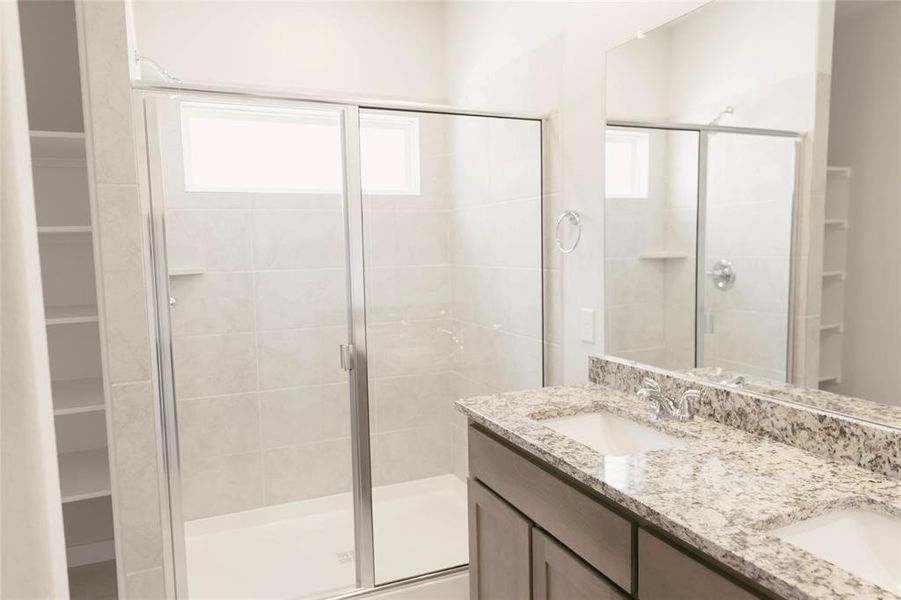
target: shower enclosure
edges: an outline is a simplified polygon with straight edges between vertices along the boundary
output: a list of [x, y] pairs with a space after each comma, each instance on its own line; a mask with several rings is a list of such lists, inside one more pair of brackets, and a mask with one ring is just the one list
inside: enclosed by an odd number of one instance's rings
[[792, 253], [799, 136], [790, 132], [709, 126], [616, 123], [607, 126], [606, 284], [607, 353], [670, 369], [713, 367], [784, 382], [791, 380], [792, 326]]
[[174, 572], [180, 598], [275, 598], [328, 597], [458, 567], [468, 563], [465, 423], [452, 409], [457, 397], [542, 385], [541, 124], [539, 120], [401, 110], [211, 93], [143, 91], [151, 196], [151, 232], [161, 395]]

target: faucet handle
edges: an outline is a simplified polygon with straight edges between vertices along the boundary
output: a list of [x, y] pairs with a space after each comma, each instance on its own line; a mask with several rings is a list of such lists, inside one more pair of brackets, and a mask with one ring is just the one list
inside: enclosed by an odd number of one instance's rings
[[661, 392], [661, 387], [656, 381], [649, 377], [645, 377], [642, 381], [642, 389], [652, 392]]
[[678, 420], [683, 421], [690, 420], [692, 417], [691, 402], [699, 400], [702, 395], [701, 391], [694, 389], [687, 389], [682, 392], [679, 402], [674, 415]]

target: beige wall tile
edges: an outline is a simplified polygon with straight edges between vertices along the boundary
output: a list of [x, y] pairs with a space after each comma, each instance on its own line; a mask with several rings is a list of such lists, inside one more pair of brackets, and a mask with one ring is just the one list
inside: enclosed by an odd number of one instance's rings
[[102, 186], [97, 187], [97, 201], [99, 217], [100, 247], [103, 278], [104, 307], [108, 357], [108, 378], [114, 383], [147, 380], [150, 376], [150, 330], [146, 300], [140, 199], [137, 186]]
[[370, 413], [374, 431], [383, 432], [416, 427], [437, 426], [450, 421], [453, 411], [452, 403], [453, 382], [451, 373], [435, 373], [437, 374], [403, 376], [386, 378], [370, 379]]
[[259, 450], [251, 453], [225, 456], [205, 456], [182, 466], [181, 473], [183, 517], [187, 520], [252, 509], [263, 505], [262, 457]]
[[269, 450], [264, 451], [266, 498], [266, 504], [276, 504], [351, 491], [351, 477], [352, 469], [350, 439], [314, 443]]
[[372, 471], [373, 481], [376, 486], [429, 477], [452, 472], [451, 439], [451, 431], [448, 423], [423, 428], [416, 428], [376, 434], [372, 439]]
[[136, 171], [132, 129], [131, 88], [129, 82], [124, 2], [83, 2], [86, 46], [87, 78], [90, 97], [90, 107], [95, 175], [98, 184], [136, 184]]
[[295, 271], [272, 271], [255, 273], [256, 327], [261, 330], [340, 326], [347, 326], [347, 274], [344, 268]]
[[349, 384], [345, 382], [336, 384], [312, 386], [261, 392], [260, 399], [262, 414], [262, 448], [275, 448], [350, 437], [350, 407]]
[[453, 269], [448, 265], [425, 265], [421, 266], [396, 266], [374, 267], [367, 271], [367, 322], [388, 322], [411, 319], [415, 320], [446, 318], [450, 311], [453, 292], [451, 273]]
[[257, 370], [255, 338], [252, 333], [192, 336], [176, 337], [173, 341], [173, 361], [175, 365], [175, 385], [178, 398], [183, 399], [254, 391], [257, 386]]
[[344, 268], [346, 255], [342, 213], [338, 210], [311, 211], [291, 210], [255, 210], [253, 218], [254, 266], [260, 269]]
[[372, 210], [364, 212], [364, 227], [369, 240], [370, 248], [369, 264], [373, 266], [401, 266], [446, 264], [449, 259], [449, 220], [447, 211]]
[[126, 578], [125, 589], [128, 600], [162, 600], [166, 598], [165, 581], [164, 573], [161, 567], [157, 569], [148, 570], [128, 574]]
[[254, 323], [253, 275], [249, 273], [208, 272], [200, 275], [193, 275], [170, 277], [170, 295], [178, 301], [170, 310], [171, 327], [174, 336], [196, 334], [210, 334], [254, 331]]
[[166, 244], [167, 258], [171, 269], [187, 269], [200, 268], [210, 271], [227, 271], [250, 270], [253, 265], [253, 239], [252, 212], [248, 210], [188, 210], [167, 210], [166, 217]]
[[156, 419], [154, 409], [155, 401], [151, 383], [145, 382], [133, 384], [112, 385], [110, 402], [113, 415], [112, 421], [115, 450], [114, 465], [116, 486], [115, 495], [121, 528], [117, 531], [122, 551], [123, 571], [127, 573], [155, 568], [162, 565], [162, 526], [160, 515], [159, 481], [157, 467]]
[[191, 399], [178, 402], [178, 415], [179, 455], [183, 464], [191, 464], [201, 460], [205, 457], [249, 453], [259, 449], [260, 445], [260, 418], [259, 401], [256, 393]]
[[346, 382], [348, 374], [340, 368], [339, 353], [339, 345], [347, 343], [347, 327], [333, 327], [332, 328], [275, 330], [258, 332], [258, 349], [261, 390]]

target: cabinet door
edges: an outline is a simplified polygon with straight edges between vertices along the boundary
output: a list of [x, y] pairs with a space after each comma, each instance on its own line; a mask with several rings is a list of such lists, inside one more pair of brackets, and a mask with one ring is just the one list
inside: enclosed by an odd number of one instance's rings
[[639, 592], [642, 600], [754, 600], [758, 597], [652, 534], [639, 528], [638, 552], [639, 556]]
[[477, 481], [470, 479], [468, 485], [470, 568], [470, 600], [529, 600], [531, 587], [530, 562], [530, 539], [531, 523], [517, 511]]
[[542, 531], [536, 528], [532, 534], [533, 572], [533, 600], [618, 600], [629, 598], [626, 594], [572, 553]]

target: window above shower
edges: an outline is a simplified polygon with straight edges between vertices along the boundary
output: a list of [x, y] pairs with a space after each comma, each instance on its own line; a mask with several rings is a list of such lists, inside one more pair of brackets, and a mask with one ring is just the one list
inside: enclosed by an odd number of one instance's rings
[[[182, 103], [181, 108], [181, 144], [184, 157], [184, 188], [186, 192], [216, 192], [338, 194], [343, 190], [339, 120], [334, 115], [308, 109], [246, 106], [203, 103]], [[360, 149], [364, 169], [361, 173], [363, 192], [370, 195], [420, 195], [419, 119], [415, 116], [378, 114], [361, 116]]]
[[605, 157], [607, 175], [605, 180], [606, 196], [610, 198], [627, 198], [644, 199], [648, 198], [649, 168], [649, 134], [645, 132], [611, 128], [607, 130]]

